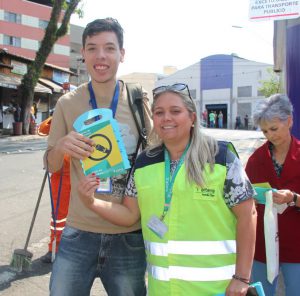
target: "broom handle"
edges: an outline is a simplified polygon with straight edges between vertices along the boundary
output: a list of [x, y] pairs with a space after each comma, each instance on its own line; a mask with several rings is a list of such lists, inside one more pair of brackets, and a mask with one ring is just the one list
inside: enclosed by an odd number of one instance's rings
[[29, 231], [27, 237], [24, 249], [27, 250], [28, 245], [31, 235], [33, 227], [37, 213], [39, 206], [42, 195], [44, 188], [48, 172], [46, 169], [44, 176], [40, 190], [39, 194], [35, 208], [31, 223]]

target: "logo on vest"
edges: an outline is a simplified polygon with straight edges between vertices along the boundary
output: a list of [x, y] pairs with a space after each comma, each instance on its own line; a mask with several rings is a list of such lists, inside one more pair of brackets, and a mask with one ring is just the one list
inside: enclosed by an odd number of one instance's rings
[[208, 188], [204, 188], [196, 187], [196, 190], [194, 192], [194, 199], [204, 200], [208, 201], [212, 201], [216, 200], [216, 190], [214, 189]]

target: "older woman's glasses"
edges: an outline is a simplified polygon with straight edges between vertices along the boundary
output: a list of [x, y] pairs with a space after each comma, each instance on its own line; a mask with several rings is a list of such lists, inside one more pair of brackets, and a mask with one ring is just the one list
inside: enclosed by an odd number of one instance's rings
[[187, 84], [181, 83], [177, 83], [175, 84], [171, 85], [167, 85], [156, 87], [158, 88], [153, 89], [152, 94], [153, 92], [153, 97], [157, 96], [159, 94], [167, 91], [171, 91], [181, 93], [187, 94], [192, 100], [189, 89]]

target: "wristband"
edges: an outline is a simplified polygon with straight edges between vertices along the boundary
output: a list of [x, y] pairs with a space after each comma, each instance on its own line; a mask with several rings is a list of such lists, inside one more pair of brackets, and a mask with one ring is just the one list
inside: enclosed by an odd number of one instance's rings
[[296, 205], [298, 197], [296, 193], [292, 191], [290, 192], [293, 194], [293, 198], [291, 202], [287, 204], [290, 206], [294, 206], [298, 207]]
[[231, 276], [233, 277], [232, 278], [239, 281], [244, 283], [248, 285], [250, 284], [250, 280], [245, 278], [243, 278], [235, 274]]
[[297, 207], [298, 194], [294, 192], [293, 193], [293, 201], [295, 208], [296, 206], [297, 211], [300, 211], [300, 207], [298, 205]]
[[295, 192], [291, 192], [293, 193], [293, 201], [295, 204], [296, 205], [298, 197], [298, 196]]

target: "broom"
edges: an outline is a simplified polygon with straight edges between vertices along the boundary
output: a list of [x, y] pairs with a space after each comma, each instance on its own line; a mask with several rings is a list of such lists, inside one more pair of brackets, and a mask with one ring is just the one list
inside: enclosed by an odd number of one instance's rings
[[42, 195], [44, 188], [48, 172], [46, 169], [42, 183], [37, 201], [34, 212], [31, 222], [25, 245], [23, 249], [18, 249], [14, 250], [14, 251], [10, 265], [12, 268], [18, 272], [22, 272], [24, 270], [30, 270], [31, 262], [31, 261], [33, 254], [27, 250], [33, 227], [37, 213]]

